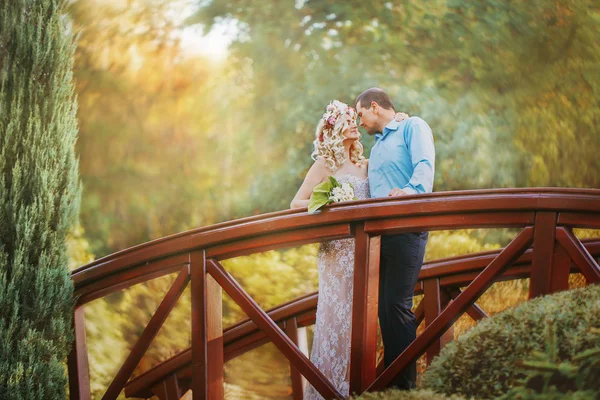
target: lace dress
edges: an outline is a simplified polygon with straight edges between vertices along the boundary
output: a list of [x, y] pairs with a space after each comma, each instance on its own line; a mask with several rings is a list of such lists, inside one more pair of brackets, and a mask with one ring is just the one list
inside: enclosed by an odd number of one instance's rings
[[[319, 289], [314, 338], [310, 358], [315, 365], [330, 381], [341, 394], [347, 397], [349, 393], [349, 375], [353, 284], [354, 254], [354, 239], [344, 239], [321, 243], [317, 257], [318, 263]], [[368, 180], [359, 178], [353, 175], [345, 174], [336, 179], [341, 183], [349, 182], [353, 185], [355, 194], [358, 199], [370, 198]], [[324, 399], [309, 383], [304, 396], [305, 400]]]

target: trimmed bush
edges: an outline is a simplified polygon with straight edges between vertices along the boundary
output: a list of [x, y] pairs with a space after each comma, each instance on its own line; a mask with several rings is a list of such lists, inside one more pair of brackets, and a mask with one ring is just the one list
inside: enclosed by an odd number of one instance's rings
[[447, 396], [445, 395], [435, 393], [429, 390], [413, 390], [409, 391], [391, 390], [373, 393], [366, 393], [358, 397], [353, 397], [353, 399], [368, 400], [464, 400], [464, 397], [456, 395]]
[[531, 300], [514, 309], [508, 310], [480, 323], [456, 341], [447, 345], [433, 362], [423, 378], [422, 384], [423, 388], [446, 394], [459, 394], [484, 399], [501, 396], [520, 383], [524, 375], [517, 365], [520, 361], [533, 359], [536, 353], [546, 351], [547, 337], [547, 321], [551, 320], [556, 329], [557, 357], [562, 360], [569, 360], [580, 353], [595, 347], [600, 343], [600, 335], [598, 329], [600, 325], [600, 285], [592, 285], [585, 288], [577, 289]]

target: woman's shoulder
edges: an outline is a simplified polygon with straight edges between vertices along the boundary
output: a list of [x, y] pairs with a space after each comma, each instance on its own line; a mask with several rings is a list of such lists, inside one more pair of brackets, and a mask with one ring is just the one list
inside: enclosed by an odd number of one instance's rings
[[318, 157], [314, 162], [312, 166], [310, 168], [324, 177], [328, 176], [333, 174], [333, 172], [328, 165], [326, 161], [323, 157]]

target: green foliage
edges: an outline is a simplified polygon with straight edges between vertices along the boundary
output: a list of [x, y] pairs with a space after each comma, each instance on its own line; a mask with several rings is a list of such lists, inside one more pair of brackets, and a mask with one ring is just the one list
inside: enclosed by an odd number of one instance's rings
[[[501, 398], [505, 400], [516, 399], [530, 400], [555, 399], [569, 398], [574, 399], [595, 399], [600, 397], [600, 382], [598, 378], [600, 374], [600, 347], [589, 349], [574, 355], [570, 361], [563, 361], [558, 358], [559, 348], [557, 340], [556, 328], [552, 320], [547, 320], [546, 343], [545, 352], [533, 352], [532, 359], [519, 362], [518, 367], [525, 376], [518, 385], [513, 388]], [[597, 336], [600, 337], [600, 329], [595, 329]]]
[[66, 383], [65, 362], [72, 340], [73, 287], [68, 274], [67, 235], [76, 219], [79, 198], [78, 163], [73, 152], [77, 135], [76, 104], [72, 74], [74, 47], [72, 31], [65, 16], [65, 2], [56, 0], [22, 1], [1, 1], [0, 21], [0, 311], [0, 399], [61, 399], [66, 397]]
[[528, 301], [515, 309], [506, 311], [480, 323], [453, 343], [447, 345], [433, 362], [424, 377], [422, 383], [424, 388], [447, 394], [453, 393], [480, 398], [492, 398], [503, 395], [518, 383], [522, 375], [515, 367], [522, 360], [528, 360], [537, 352], [543, 351], [546, 337], [546, 318], [552, 318], [556, 327], [556, 354], [559, 359], [570, 359], [581, 352], [598, 345], [600, 324], [600, 286], [593, 285], [586, 288], [572, 290]]
[[463, 397], [456, 395], [449, 395], [449, 396], [441, 394], [428, 390], [413, 390], [409, 391], [391, 390], [373, 393], [366, 393], [357, 397], [352, 397], [352, 399], [361, 400], [464, 400]]

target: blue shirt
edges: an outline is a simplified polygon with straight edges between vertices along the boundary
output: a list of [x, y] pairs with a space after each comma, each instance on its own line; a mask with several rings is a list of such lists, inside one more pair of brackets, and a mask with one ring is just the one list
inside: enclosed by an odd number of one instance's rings
[[409, 194], [426, 193], [432, 193], [435, 163], [435, 152], [432, 133], [431, 129], [423, 119], [416, 117], [412, 117], [400, 122], [393, 120], [385, 127], [382, 133], [375, 136], [376, 142], [371, 151], [368, 170], [371, 197], [387, 197], [392, 189], [399, 188]]

